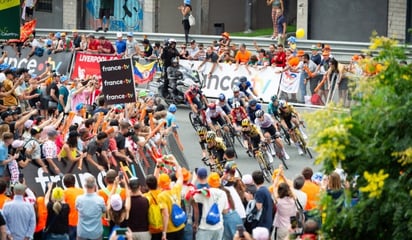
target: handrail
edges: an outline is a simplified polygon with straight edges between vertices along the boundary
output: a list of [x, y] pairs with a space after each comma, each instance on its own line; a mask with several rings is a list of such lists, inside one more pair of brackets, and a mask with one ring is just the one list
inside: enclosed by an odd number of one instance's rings
[[[311, 46], [319, 43], [320, 42], [330, 45], [332, 49], [332, 53], [338, 61], [348, 62], [354, 54], [358, 54], [369, 47], [370, 43], [366, 42], [329, 41], [317, 40], [302, 40], [298, 39], [298, 43], [299, 49], [306, 50], [310, 50]], [[153, 42], [162, 42], [167, 39], [173, 38], [178, 42], [184, 43], [185, 39], [183, 34], [167, 33], [157, 33], [137, 32], [133, 32], [134, 38], [137, 39], [142, 39], [146, 37]], [[231, 37], [233, 43], [243, 43], [250, 49], [254, 49], [253, 42], [255, 41], [264, 48], [275, 42], [269, 38], [259, 37], [236, 37]], [[221, 39], [219, 35], [198, 35], [194, 34], [189, 37], [195, 39], [197, 43], [210, 44], [215, 40]], [[98, 33], [91, 30], [77, 30], [79, 34], [92, 34], [98, 36], [103, 36], [110, 40], [115, 40], [117, 31], [99, 32]], [[66, 29], [49, 29], [39, 28], [35, 30], [37, 36], [47, 36], [49, 32], [64, 32], [71, 33], [72, 30]], [[409, 60], [412, 60], [412, 45], [407, 45], [408, 55]]]

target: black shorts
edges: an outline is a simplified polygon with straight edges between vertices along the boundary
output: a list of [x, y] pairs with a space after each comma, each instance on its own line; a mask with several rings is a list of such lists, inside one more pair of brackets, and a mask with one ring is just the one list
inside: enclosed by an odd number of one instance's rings
[[110, 18], [108, 17], [113, 16], [113, 9], [101, 8], [99, 10], [99, 19], [103, 19], [103, 17]]
[[222, 126], [226, 124], [226, 122], [223, 118], [223, 117], [219, 115], [219, 116], [215, 118], [211, 118], [212, 124], [215, 125], [216, 125], [218, 122], [220, 126]]
[[34, 8], [35, 7], [27, 7], [25, 8], [26, 14], [26, 16], [33, 16]]
[[272, 125], [271, 125], [267, 128], [261, 128], [263, 133], [269, 132], [270, 136], [274, 137], [275, 136], [277, 131], [276, 132], [276, 128]]

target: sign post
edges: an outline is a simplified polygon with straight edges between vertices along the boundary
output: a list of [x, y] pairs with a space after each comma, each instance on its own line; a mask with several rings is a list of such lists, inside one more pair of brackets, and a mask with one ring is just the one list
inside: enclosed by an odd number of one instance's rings
[[119, 60], [104, 61], [100, 62], [100, 68], [102, 80], [103, 93], [105, 97], [105, 101], [109, 104], [118, 104], [135, 102], [136, 98], [135, 85], [133, 75], [133, 68], [132, 64], [131, 59], [117, 59]]

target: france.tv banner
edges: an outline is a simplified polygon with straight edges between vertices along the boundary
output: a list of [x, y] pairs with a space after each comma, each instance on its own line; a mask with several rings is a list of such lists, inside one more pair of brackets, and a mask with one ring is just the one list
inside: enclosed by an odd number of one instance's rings
[[136, 101], [134, 80], [133, 75], [133, 67], [130, 59], [117, 59], [119, 60], [104, 61], [100, 62], [100, 66], [102, 81], [102, 88], [107, 104], [117, 104], [134, 102]]

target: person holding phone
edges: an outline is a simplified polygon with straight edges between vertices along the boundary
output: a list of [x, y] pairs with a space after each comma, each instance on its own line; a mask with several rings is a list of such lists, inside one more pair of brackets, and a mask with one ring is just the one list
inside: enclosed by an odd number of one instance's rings
[[[108, 216], [110, 221], [110, 225], [112, 228], [112, 235], [115, 230], [117, 235], [125, 236], [125, 232], [127, 231], [127, 221], [129, 218], [129, 213], [131, 206], [131, 201], [130, 192], [128, 188], [128, 185], [123, 174], [123, 172], [119, 172], [118, 176], [115, 179], [109, 196], [109, 200], [107, 204]], [[123, 202], [122, 198], [118, 192], [117, 194], [117, 188], [120, 188], [119, 184], [123, 185], [126, 196]]]
[[48, 190], [45, 196], [44, 202], [47, 208], [47, 218], [46, 227], [44, 231], [46, 232], [46, 240], [52, 239], [55, 240], [64, 240], [69, 239], [69, 226], [68, 222], [69, 216], [69, 211], [70, 209], [68, 204], [64, 202], [64, 191], [62, 188], [58, 187], [53, 188], [53, 183], [49, 181], [48, 186]]

